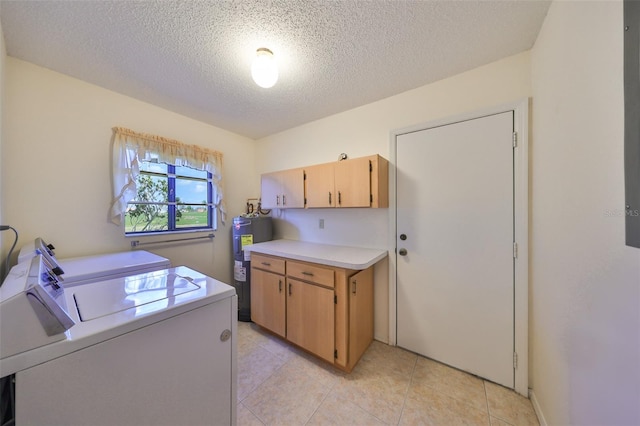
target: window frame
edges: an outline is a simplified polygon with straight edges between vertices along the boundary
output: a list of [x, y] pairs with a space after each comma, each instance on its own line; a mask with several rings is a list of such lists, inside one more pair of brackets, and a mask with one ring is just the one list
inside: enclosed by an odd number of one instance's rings
[[[201, 170], [185, 166], [177, 166], [173, 164], [161, 163], [166, 165], [166, 173], [155, 171], [144, 170], [140, 169], [136, 178], [136, 192], [137, 190], [137, 179], [142, 176], [158, 177], [167, 179], [167, 201], [158, 202], [137, 200], [137, 192], [135, 197], [127, 203], [127, 206], [140, 204], [155, 205], [163, 205], [167, 206], [167, 229], [156, 229], [145, 231], [127, 231], [125, 214], [124, 226], [125, 236], [132, 236], [166, 234], [183, 233], [192, 232], [215, 231], [217, 222], [217, 212], [214, 203], [214, 190], [213, 177], [212, 173], [206, 170]], [[205, 182], [207, 197], [206, 203], [176, 202], [176, 182], [181, 180], [186, 181], [194, 181]], [[207, 217], [207, 224], [204, 226], [178, 226], [177, 213], [180, 206], [197, 206], [205, 206]], [[175, 170], [182, 167], [206, 173], [206, 178], [202, 177], [190, 176], [177, 174]], [[140, 163], [160, 163], [152, 159], [151, 161], [147, 160], [140, 161]]]

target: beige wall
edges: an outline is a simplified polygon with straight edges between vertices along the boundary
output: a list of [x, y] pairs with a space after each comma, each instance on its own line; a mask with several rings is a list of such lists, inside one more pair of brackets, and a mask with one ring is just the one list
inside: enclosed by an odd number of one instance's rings
[[640, 250], [624, 246], [623, 117], [622, 2], [553, 2], [531, 54], [533, 95], [533, 141], [531, 145], [531, 208], [530, 249], [531, 265], [530, 298], [531, 312], [530, 333], [532, 370], [531, 381], [535, 396], [548, 423], [586, 425], [640, 424]]
[[[0, 82], [6, 81], [6, 101], [1, 103], [3, 128], [0, 134], [1, 197], [0, 218], [20, 230], [22, 243], [38, 235], [57, 244], [60, 257], [129, 249], [122, 231], [105, 220], [110, 201], [109, 156], [110, 127], [117, 125], [222, 150], [225, 154], [225, 187], [230, 217], [242, 211], [246, 197], [258, 196], [258, 173], [336, 160], [341, 151], [353, 157], [378, 153], [389, 159], [389, 135], [392, 130], [532, 96], [530, 256], [530, 386], [548, 424], [640, 424], [640, 284], [640, 250], [624, 246], [624, 217], [618, 214], [624, 205], [622, 79], [622, 2], [554, 2], [533, 50], [441, 81], [274, 135], [256, 142], [179, 115], [0, 54]], [[279, 237], [348, 245], [390, 248], [388, 210], [325, 210], [276, 212]], [[152, 250], [171, 258], [174, 264], [184, 263], [225, 281], [230, 277], [229, 227], [221, 227], [214, 242]], [[385, 342], [388, 338], [388, 261], [376, 269], [376, 338]], [[319, 218], [325, 219], [325, 229], [318, 229]], [[4, 237], [3, 256], [8, 248]]]
[[[429, 85], [291, 129], [258, 141], [256, 154], [258, 171], [263, 172], [333, 161], [343, 152], [354, 158], [377, 153], [390, 159], [390, 131], [437, 119], [502, 104], [531, 96], [529, 52], [525, 52]], [[388, 209], [356, 209], [348, 210], [328, 209], [304, 210], [285, 210], [274, 213], [279, 237], [326, 243], [380, 248], [393, 250], [389, 242], [389, 218]], [[375, 299], [375, 339], [387, 342], [389, 338], [389, 310], [388, 287], [389, 261], [381, 262], [376, 270]], [[319, 229], [319, 219], [325, 219], [325, 229]]]
[[[4, 111], [4, 124], [2, 175], [2, 202], [3, 218], [20, 232], [20, 246], [38, 236], [54, 244], [59, 258], [120, 251], [130, 249], [130, 239], [124, 237], [123, 229], [108, 222], [107, 214], [111, 201], [110, 162], [112, 126], [121, 126], [219, 150], [224, 153], [224, 186], [229, 218], [244, 211], [247, 198], [259, 196], [259, 185], [254, 163], [255, 141], [154, 106], [8, 56], [6, 63], [6, 103]], [[214, 241], [177, 245], [149, 245], [149, 250], [170, 258], [174, 265], [184, 264], [226, 282], [231, 278], [230, 226], [219, 226]]]

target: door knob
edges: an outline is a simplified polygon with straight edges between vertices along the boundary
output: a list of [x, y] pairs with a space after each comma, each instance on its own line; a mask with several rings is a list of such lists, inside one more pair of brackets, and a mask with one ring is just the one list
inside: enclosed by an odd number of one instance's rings
[[402, 248], [398, 250], [398, 254], [402, 256], [406, 256], [407, 254], [407, 250], [404, 248]]

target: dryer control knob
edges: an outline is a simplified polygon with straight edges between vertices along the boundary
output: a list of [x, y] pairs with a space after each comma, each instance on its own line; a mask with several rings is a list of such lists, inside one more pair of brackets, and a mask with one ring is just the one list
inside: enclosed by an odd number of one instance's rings
[[220, 340], [224, 342], [228, 340], [231, 336], [231, 331], [227, 329], [226, 329], [221, 333], [220, 338]]

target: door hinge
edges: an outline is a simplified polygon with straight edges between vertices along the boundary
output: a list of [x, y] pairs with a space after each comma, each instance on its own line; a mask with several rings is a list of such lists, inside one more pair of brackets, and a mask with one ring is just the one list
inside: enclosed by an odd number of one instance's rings
[[338, 353], [337, 349], [335, 350], [334, 351], [334, 358], [337, 359], [338, 357]]
[[307, 178], [306, 172], [303, 172], [303, 180], [306, 180]]
[[337, 295], [334, 295], [334, 304], [335, 304], [339, 303], [337, 301]]
[[517, 242], [514, 242], [513, 245], [513, 257], [516, 258], [518, 257], [518, 247]]
[[513, 132], [512, 136], [513, 146], [514, 148], [517, 147], [517, 142], [518, 138], [517, 136], [517, 132]]
[[370, 160], [369, 162], [369, 171], [370, 173], [373, 172], [372, 162]]
[[513, 368], [516, 369], [517, 369], [518, 360], [518, 356], [516, 352], [514, 352], [513, 355]]

